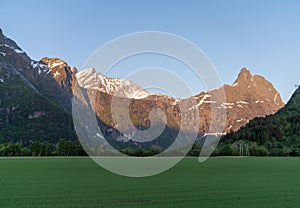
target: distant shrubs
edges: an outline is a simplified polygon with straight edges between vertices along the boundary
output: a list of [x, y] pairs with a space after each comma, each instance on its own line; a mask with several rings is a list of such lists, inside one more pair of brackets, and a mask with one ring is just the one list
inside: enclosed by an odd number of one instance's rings
[[266, 147], [262, 146], [259, 146], [253, 145], [251, 146], [250, 146], [249, 150], [249, 154], [253, 156], [265, 156], [269, 155], [269, 153]]
[[[0, 144], [0, 157], [3, 156], [9, 157], [12, 156], [32, 156], [36, 157], [45, 156], [87, 156], [87, 155], [80, 142], [71, 140], [61, 139], [56, 145], [49, 143], [45, 143], [37, 141], [31, 143], [28, 147], [24, 146], [20, 143], [15, 143], [9, 142]], [[300, 156], [300, 148], [291, 148], [277, 144], [275, 145], [271, 144], [263, 145], [259, 145], [255, 142], [243, 141], [241, 151], [241, 140], [232, 144], [223, 142], [220, 142], [215, 150], [212, 154], [212, 156]], [[178, 156], [183, 154], [181, 149], [169, 151], [158, 147], [153, 147], [151, 148], [131, 148], [119, 149], [120, 152], [129, 156], [140, 157], [147, 157], [155, 155], [164, 152], [163, 156]], [[194, 144], [186, 156], [199, 157], [202, 147], [200, 144]], [[101, 149], [100, 147], [95, 150], [97, 154], [100, 153], [99, 156], [114, 156], [115, 154], [105, 151], [105, 147]]]
[[254, 142], [243, 141], [239, 141], [232, 144], [228, 144], [223, 142], [219, 143], [219, 144], [213, 154], [213, 156], [266, 156], [270, 155], [268, 149], [264, 146], [259, 146]]
[[11, 142], [0, 144], [0, 156], [37, 156], [35, 157], [44, 156], [86, 156], [86, 154], [79, 141], [73, 141], [69, 140], [61, 139], [57, 145], [54, 145], [49, 143], [45, 143], [37, 141], [34, 142], [28, 147], [23, 146], [21, 143], [11, 143]]
[[3, 143], [5, 144], [0, 144], [0, 156], [30, 156], [31, 154], [30, 149], [26, 147], [23, 147], [23, 145], [19, 143]]

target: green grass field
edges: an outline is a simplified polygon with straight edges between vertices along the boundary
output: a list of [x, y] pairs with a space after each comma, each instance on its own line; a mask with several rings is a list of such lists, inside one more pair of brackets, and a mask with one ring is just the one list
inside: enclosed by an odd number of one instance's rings
[[156, 176], [144, 178], [127, 178], [110, 173], [98, 166], [90, 158], [0, 158], [0, 208], [11, 208], [26, 207], [31, 208], [56, 207], [60, 208], [71, 207], [164, 207], [220, 207], [224, 208], [245, 207], [279, 207], [300, 207], [300, 158], [212, 158], [204, 163], [198, 163], [197, 158], [186, 158], [169, 171]]

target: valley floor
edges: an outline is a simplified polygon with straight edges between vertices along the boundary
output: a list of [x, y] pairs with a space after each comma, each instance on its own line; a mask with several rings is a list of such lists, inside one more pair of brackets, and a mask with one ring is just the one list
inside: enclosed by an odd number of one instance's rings
[[169, 171], [156, 176], [144, 178], [127, 178], [110, 173], [98, 166], [89, 158], [85, 157], [77, 158], [0, 158], [0, 208], [21, 208], [78, 207], [131, 207], [202, 207], [209, 208], [220, 207], [224, 208], [243, 207], [299, 207], [300, 201], [300, 158], [251, 157], [247, 158], [211, 158], [204, 163], [199, 163], [197, 158], [186, 158]]

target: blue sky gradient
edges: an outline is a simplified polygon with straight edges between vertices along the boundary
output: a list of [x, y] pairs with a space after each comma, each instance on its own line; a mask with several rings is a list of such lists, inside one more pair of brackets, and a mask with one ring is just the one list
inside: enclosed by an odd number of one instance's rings
[[[199, 46], [208, 56], [217, 68], [223, 83], [232, 84], [242, 67], [246, 67], [254, 74], [264, 75], [280, 92], [284, 101], [287, 101], [295, 89], [295, 84], [299, 84], [300, 56], [300, 1], [268, 0], [261, 1], [251, 0], [223, 0], [167, 1], [156, 0], [146, 1], [129, 0], [125, 1], [99, 1], [67, 0], [61, 1], [55, 0], [49, 1], [27, 0], [0, 0], [0, 27], [7, 36], [15, 40], [31, 58], [38, 60], [45, 56], [52, 57], [58, 57], [64, 60], [80, 69], [88, 57], [100, 46], [113, 39], [125, 34], [142, 31], [162, 31], [176, 34], [190, 40]], [[192, 83], [192, 87], [195, 92], [203, 91], [203, 85], [198, 83]]]

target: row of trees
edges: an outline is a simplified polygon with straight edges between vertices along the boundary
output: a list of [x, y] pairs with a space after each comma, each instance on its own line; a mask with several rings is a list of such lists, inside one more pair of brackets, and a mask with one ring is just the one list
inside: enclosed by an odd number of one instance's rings
[[[55, 145], [49, 143], [45, 143], [37, 141], [34, 142], [28, 147], [23, 146], [21, 143], [6, 143], [0, 144], [0, 156], [37, 156], [35, 157], [44, 156], [87, 156], [86, 152], [81, 145], [79, 141], [74, 141], [62, 139]], [[213, 152], [212, 156], [241, 156], [239, 155], [248, 156], [300, 156], [300, 148], [292, 148], [287, 146], [283, 146], [279, 142], [274, 144], [270, 143], [263, 145], [259, 145], [255, 142], [245, 141], [238, 141], [231, 143], [221, 142]], [[156, 147], [152, 148], [135, 149], [131, 148], [122, 149], [119, 151], [129, 156], [142, 157], [146, 157], [155, 155], [160, 153], [165, 150], [160, 148]], [[199, 144], [194, 144], [191, 149], [186, 156], [198, 157], [203, 147]], [[174, 151], [168, 152], [164, 155], [168, 156], [172, 156], [181, 155], [181, 150]], [[114, 156], [104, 150], [101, 149], [96, 151], [98, 153], [107, 153], [101, 155]]]
[[239, 142], [235, 142], [232, 144], [220, 143], [216, 149], [213, 154], [213, 156], [265, 156], [269, 155], [269, 152], [267, 148], [263, 146], [257, 145], [258, 144], [254, 142], [242, 141], [237, 141]]
[[[269, 149], [263, 145], [259, 145], [254, 142], [243, 141], [239, 141], [232, 144], [224, 143], [220, 143], [213, 152], [211, 156], [300, 156], [300, 151], [297, 152], [297, 154], [289, 154], [288, 149], [284, 148], [283, 149], [279, 148], [275, 148]], [[120, 150], [123, 153], [130, 156], [142, 157], [146, 157], [155, 155], [160, 153], [165, 150], [160, 148], [154, 147], [156, 148], [152, 148], [136, 149], [128, 148]], [[187, 156], [195, 157], [199, 156], [202, 149], [202, 144], [194, 144], [190, 150], [187, 154]], [[177, 149], [179, 150], [174, 150], [166, 152], [162, 155], [169, 156], [177, 156], [182, 155], [182, 149]], [[241, 142], [243, 143], [241, 147]]]
[[[279, 143], [275, 144], [264, 145], [260, 145], [255, 142], [245, 141], [237, 141], [233, 143], [225, 143], [223, 142], [219, 143], [215, 150], [213, 151], [212, 156], [300, 156], [300, 148], [291, 148], [287, 146], [283, 146]], [[162, 149], [155, 148], [135, 149], [131, 149], [130, 148], [121, 150], [121, 152], [131, 156], [144, 157], [155, 155], [165, 150]], [[200, 144], [194, 144], [191, 149], [188, 153], [187, 156], [195, 157], [199, 157], [202, 147]], [[170, 155], [171, 156], [181, 155], [182, 154], [180, 150], [177, 151], [169, 152], [169, 154], [165, 154], [166, 156]]]
[[23, 146], [21, 143], [10, 143], [12, 142], [0, 144], [0, 156], [54, 156], [85, 156], [86, 154], [79, 141], [74, 141], [62, 139], [57, 143], [59, 144], [55, 145], [49, 143], [45, 143], [37, 141], [34, 142], [28, 147]]

